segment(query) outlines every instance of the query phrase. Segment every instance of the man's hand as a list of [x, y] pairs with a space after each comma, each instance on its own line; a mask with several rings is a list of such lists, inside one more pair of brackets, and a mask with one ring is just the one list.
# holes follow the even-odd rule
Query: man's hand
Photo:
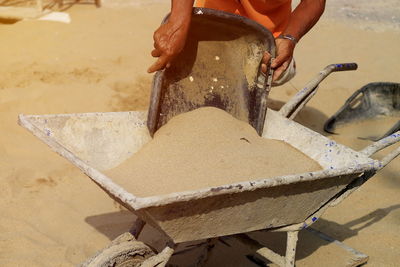
[[184, 24], [177, 24], [172, 22], [168, 22], [168, 23], [161, 25], [155, 32], [153, 36], [154, 42], [154, 49], [151, 53], [152, 56], [158, 58], [156, 62], [147, 70], [150, 73], [169, 67], [173, 59], [181, 52], [184, 47], [186, 40], [188, 29], [188, 25]]
[[[295, 46], [294, 42], [290, 40], [286, 39], [276, 39], [276, 58], [272, 62], [271, 67], [274, 71], [273, 77], [272, 81], [278, 80], [282, 74], [288, 67], [292, 59]], [[272, 56], [266, 51], [262, 60], [262, 71], [266, 74], [268, 64]]]
[[[292, 13], [289, 24], [283, 34], [289, 34], [296, 38], [298, 42], [315, 24], [317, 22], [324, 11], [326, 0], [302, 0]], [[274, 69], [273, 81], [276, 81], [288, 67], [293, 57], [293, 53], [295, 45], [293, 41], [286, 39], [276, 39], [276, 52], [277, 56], [270, 66]], [[266, 72], [268, 63], [271, 57], [268, 52], [263, 56], [262, 72]]]
[[277, 56], [273, 61], [270, 68], [274, 69], [273, 81], [278, 80], [279, 78], [282, 74], [288, 67], [293, 57], [294, 47], [295, 49], [295, 44], [293, 41], [286, 39], [276, 39], [276, 48]]
[[152, 56], [158, 58], [156, 62], [147, 70], [150, 73], [169, 67], [174, 59], [184, 48], [190, 24], [193, 4], [195, 0], [171, 0], [171, 12], [167, 22], [159, 27], [155, 32], [153, 36], [154, 42], [154, 49], [151, 53]]

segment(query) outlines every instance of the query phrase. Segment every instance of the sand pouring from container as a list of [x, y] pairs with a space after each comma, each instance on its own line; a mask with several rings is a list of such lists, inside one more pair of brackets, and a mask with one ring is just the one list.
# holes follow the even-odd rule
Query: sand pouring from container
[[[273, 34], [261, 25], [244, 17], [211, 9], [195, 8], [185, 47], [170, 68], [156, 73], [153, 82], [147, 125], [151, 135], [174, 116], [204, 106], [212, 106], [223, 109], [235, 117], [248, 123], [256, 129], [259, 135], [262, 135], [267, 107], [266, 103], [272, 80], [272, 70], [268, 63], [266, 75], [261, 70], [261, 62], [264, 52], [268, 51], [273, 58], [275, 54], [275, 44]], [[169, 20], [167, 16], [163, 23]]]

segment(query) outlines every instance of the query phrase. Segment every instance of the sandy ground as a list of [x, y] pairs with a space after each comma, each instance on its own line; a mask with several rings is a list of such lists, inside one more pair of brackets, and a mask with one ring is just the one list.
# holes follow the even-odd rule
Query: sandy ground
[[[114, 1], [108, 0], [103, 8], [97, 9], [92, 5], [75, 5], [66, 10], [72, 17], [72, 24], [40, 21], [7, 22], [0, 25], [0, 185], [0, 212], [0, 266], [70, 266], [81, 262], [129, 228], [135, 217], [118, 205], [76, 168], [48, 148], [16, 123], [18, 114], [37, 114], [120, 111], [147, 109], [151, 78], [145, 71], [153, 60], [149, 55], [152, 44], [152, 33], [169, 8], [168, 4], [149, 1], [141, 6], [134, 2]], [[369, 21], [354, 23], [344, 16], [334, 20], [336, 14], [342, 14], [334, 3], [328, 6], [326, 17], [300, 42], [296, 51], [298, 74], [289, 84], [273, 89], [271, 106], [278, 107], [295, 93], [322, 68], [331, 63], [355, 61], [359, 64], [359, 71], [332, 74], [321, 85], [318, 93], [298, 116], [297, 121], [321, 133], [324, 121], [335, 112], [353, 92], [369, 82], [382, 81], [399, 82], [400, 34], [395, 28], [372, 22], [370, 27], [359, 27], [360, 23], [365, 26]], [[314, 227], [370, 256], [369, 266], [397, 266], [399, 261], [400, 235], [400, 159], [396, 159], [359, 190], [338, 206], [328, 210]], [[299, 237], [298, 266], [319, 266], [325, 261], [331, 266], [341, 266], [324, 242], [316, 242], [303, 233]], [[233, 249], [220, 244], [210, 260], [208, 266], [256, 266], [245, 257], [247, 251], [232, 242]], [[365, 141], [335, 136], [336, 140], [357, 149], [367, 145]], [[144, 238], [154, 241], [159, 237], [150, 229], [146, 229]], [[272, 236], [263, 237], [272, 241], [283, 236]], [[279, 250], [278, 240], [274, 245]]]

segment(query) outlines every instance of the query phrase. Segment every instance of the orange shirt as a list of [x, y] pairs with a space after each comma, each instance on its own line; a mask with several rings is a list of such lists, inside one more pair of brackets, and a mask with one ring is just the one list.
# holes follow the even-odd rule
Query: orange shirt
[[214, 9], [228, 12], [247, 17], [259, 23], [271, 31], [275, 37], [279, 36], [286, 28], [289, 22], [291, 14], [291, 0], [196, 0], [196, 6]]

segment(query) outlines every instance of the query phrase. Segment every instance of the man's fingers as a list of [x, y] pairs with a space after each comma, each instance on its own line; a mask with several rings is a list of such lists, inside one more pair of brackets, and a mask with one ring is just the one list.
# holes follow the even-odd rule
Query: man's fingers
[[160, 50], [156, 49], [154, 49], [153, 51], [152, 49], [151, 55], [154, 57], [160, 57], [162, 53]]
[[268, 68], [267, 67], [271, 58], [271, 56], [269, 52], [265, 52], [262, 59], [261, 70], [265, 75], [266, 73]]
[[285, 61], [285, 62], [281, 64], [281, 66], [276, 69], [275, 70], [273, 76], [273, 81], [278, 80], [284, 71], [288, 68], [290, 61]]
[[272, 82], [273, 81], [274, 81], [278, 80], [280, 76], [281, 76], [284, 71], [285, 70], [281, 67], [280, 67], [278, 68], [274, 71]]
[[147, 70], [149, 74], [159, 70], [164, 69], [168, 62], [168, 57], [164, 56], [160, 56], [156, 62]]
[[263, 56], [262, 61], [264, 64], [268, 65], [269, 62], [271, 58], [271, 56], [269, 52], [265, 52]]
[[278, 55], [272, 62], [271, 67], [275, 69], [276, 68], [280, 67], [284, 62], [288, 60], [288, 55]]

